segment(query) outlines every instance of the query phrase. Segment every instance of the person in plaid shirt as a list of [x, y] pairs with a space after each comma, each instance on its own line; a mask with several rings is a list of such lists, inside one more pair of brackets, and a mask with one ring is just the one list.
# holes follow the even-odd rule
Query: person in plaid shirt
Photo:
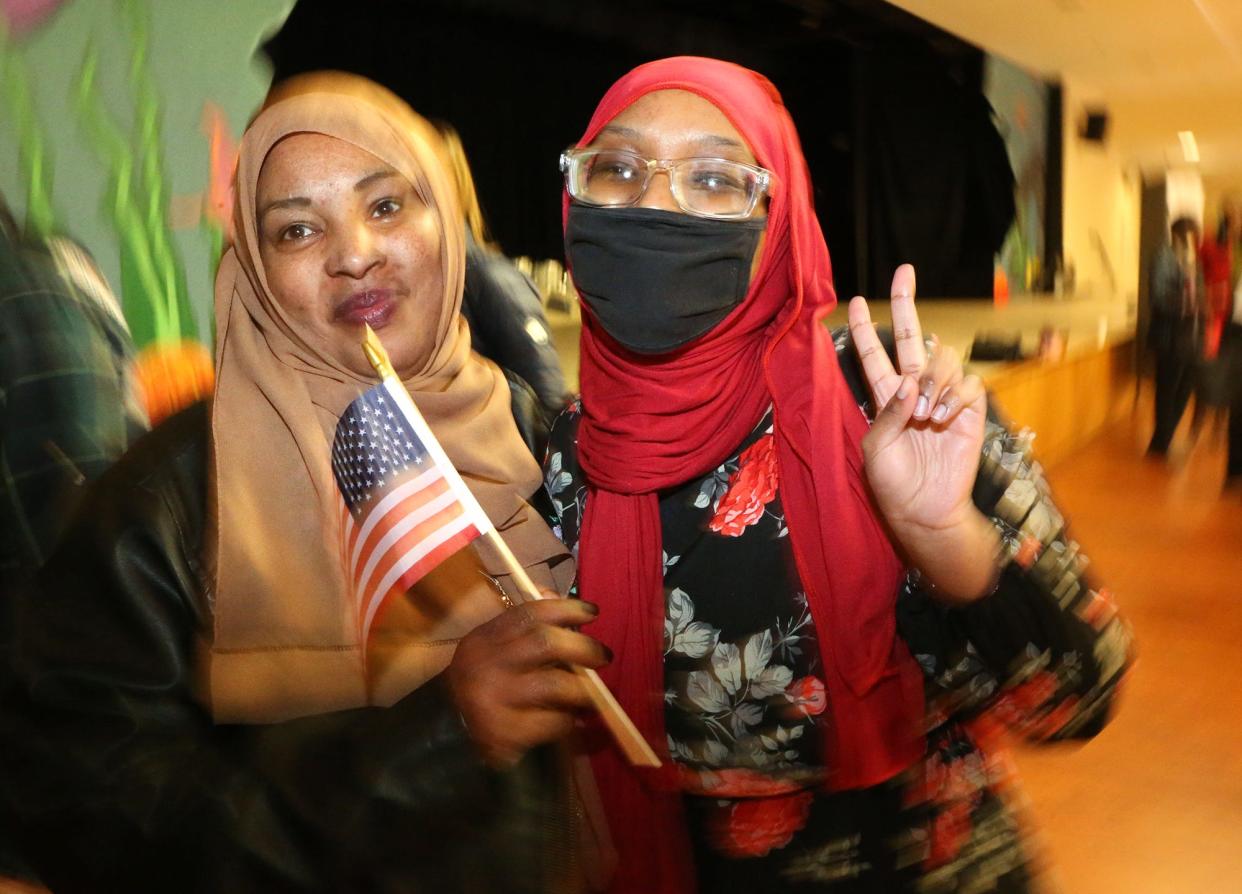
[[128, 371], [133, 352], [132, 341], [122, 322], [58, 273], [46, 241], [23, 237], [6, 211], [7, 222], [0, 229], [0, 575], [5, 593], [36, 571], [50, 551], [85, 484], [103, 472], [148, 425], [132, 398]]
[[[50, 241], [23, 236], [0, 195], [0, 597], [4, 598], [0, 653], [6, 666], [9, 646], [8, 594], [41, 567], [74, 509], [86, 482], [100, 475], [147, 427], [146, 419], [133, 396], [128, 371], [134, 348], [123, 321], [58, 273]], [[7, 835], [0, 824], [0, 892], [43, 890], [30, 881], [31, 873], [9, 848]]]

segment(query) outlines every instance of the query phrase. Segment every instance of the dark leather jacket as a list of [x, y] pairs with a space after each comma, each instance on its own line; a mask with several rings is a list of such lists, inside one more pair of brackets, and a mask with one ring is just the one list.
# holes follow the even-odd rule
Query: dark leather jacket
[[538, 751], [511, 773], [492, 772], [479, 762], [442, 680], [434, 679], [388, 709], [363, 708], [267, 725], [217, 725], [193, 695], [197, 639], [212, 629], [210, 595], [200, 579], [199, 552], [206, 506], [207, 410], [200, 403], [145, 437], [94, 486], [49, 565], [13, 602], [14, 657], [0, 716], [0, 760], [16, 837], [43, 880], [58, 894], [77, 892], [544, 891], [553, 889], [550, 833], [566, 820], [554, 755]]
[[473, 350], [491, 359], [511, 377], [516, 375], [529, 384], [544, 412], [553, 416], [563, 408], [569, 397], [560, 363], [540, 294], [533, 282], [508, 259], [496, 251], [478, 244], [467, 228], [466, 237], [466, 266], [462, 313], [470, 328]]

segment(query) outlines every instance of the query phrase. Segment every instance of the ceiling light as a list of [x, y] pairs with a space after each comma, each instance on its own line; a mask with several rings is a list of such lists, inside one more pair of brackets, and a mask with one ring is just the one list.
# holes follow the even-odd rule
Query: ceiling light
[[1179, 131], [1178, 136], [1181, 146], [1184, 159], [1187, 163], [1198, 163], [1200, 159], [1196, 140], [1192, 131]]

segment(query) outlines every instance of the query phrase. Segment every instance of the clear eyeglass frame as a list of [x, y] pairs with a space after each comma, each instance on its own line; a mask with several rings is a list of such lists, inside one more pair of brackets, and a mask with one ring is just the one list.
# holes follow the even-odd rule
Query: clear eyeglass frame
[[[598, 207], [631, 207], [641, 202], [656, 172], [664, 171], [669, 179], [670, 193], [680, 209], [687, 214], [710, 219], [737, 220], [749, 218], [760, 201], [767, 193], [775, 178], [771, 171], [742, 162], [714, 157], [691, 157], [679, 159], [651, 159], [629, 150], [584, 148], [571, 147], [561, 153], [558, 166], [564, 176], [567, 190], [575, 201]], [[753, 176], [746, 182], [751, 185], [745, 207], [737, 211], [724, 213], [701, 210], [690, 205], [682, 195], [676, 171], [680, 165], [703, 162], [715, 162], [746, 173]], [[646, 166], [643, 180], [633, 199], [627, 202], [600, 203], [587, 198], [580, 189], [579, 176], [583, 164], [603, 153], [624, 154]]]

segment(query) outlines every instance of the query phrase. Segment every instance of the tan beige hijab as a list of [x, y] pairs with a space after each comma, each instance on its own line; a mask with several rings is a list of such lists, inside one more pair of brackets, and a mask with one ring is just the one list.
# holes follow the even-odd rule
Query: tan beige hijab
[[438, 316], [425, 321], [437, 334], [431, 355], [404, 383], [459, 472], [535, 580], [553, 585], [550, 569], [564, 558], [563, 548], [524, 501], [540, 484], [540, 470], [523, 445], [511, 415], [509, 388], [499, 369], [470, 352], [468, 331], [460, 315], [464, 270], [463, 226], [449, 177], [442, 169], [433, 129], [384, 88], [350, 75], [314, 75], [283, 88], [251, 124], [241, 144], [237, 176], [236, 243], [225, 255], [216, 280], [217, 382], [212, 414], [212, 522], [204, 549], [215, 615], [205, 695], [218, 721], [261, 722], [367, 704], [391, 704], [446, 666], [458, 638], [503, 608], [496, 584], [507, 590], [498, 558], [482, 549], [467, 549], [440, 567], [404, 599], [393, 598], [376, 628], [363, 666], [354, 608], [338, 553], [338, 495], [330, 467], [331, 438], [339, 417], [351, 401], [376, 382], [353, 374], [323, 339], [286, 316], [268, 285], [260, 257], [255, 205], [259, 172], [273, 145], [298, 131], [326, 134], [368, 151], [402, 174], [439, 217], [444, 293]]

